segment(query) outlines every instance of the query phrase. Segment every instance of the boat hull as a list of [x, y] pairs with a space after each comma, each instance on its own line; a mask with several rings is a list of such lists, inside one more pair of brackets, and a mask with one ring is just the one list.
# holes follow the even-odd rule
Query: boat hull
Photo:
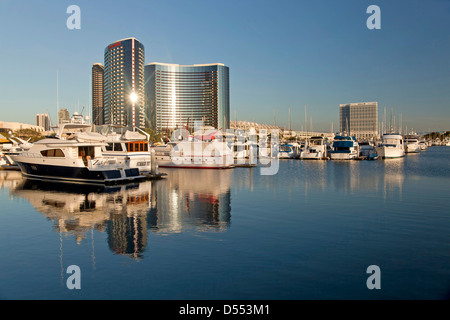
[[78, 182], [89, 183], [99, 183], [103, 184], [112, 183], [119, 183], [121, 182], [145, 178], [139, 174], [139, 170], [133, 168], [120, 170], [116, 169], [112, 170], [90, 170], [86, 167], [76, 167], [42, 164], [22, 162], [16, 161], [24, 176], [36, 179]]
[[234, 168], [234, 165], [228, 161], [220, 164], [220, 161], [215, 161], [212, 159], [209, 161], [205, 159], [200, 163], [196, 163], [193, 159], [184, 158], [182, 159], [162, 157], [156, 157], [156, 162], [159, 168], [174, 168], [197, 169], [229, 169]]
[[356, 158], [356, 153], [344, 152], [334, 152], [332, 151], [330, 156], [331, 160], [352, 160]]
[[405, 151], [402, 149], [394, 147], [379, 147], [378, 149], [377, 147], [377, 152], [380, 157], [385, 159], [386, 158], [397, 158], [404, 157], [405, 155]]
[[418, 145], [406, 145], [406, 153], [418, 153], [422, 150], [420, 146]]

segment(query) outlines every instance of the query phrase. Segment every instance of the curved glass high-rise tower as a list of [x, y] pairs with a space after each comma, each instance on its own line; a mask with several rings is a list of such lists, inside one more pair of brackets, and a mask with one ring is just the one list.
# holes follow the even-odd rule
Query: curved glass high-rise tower
[[150, 119], [152, 128], [159, 132], [169, 129], [180, 128], [188, 124], [191, 128], [196, 121], [201, 121], [205, 125], [224, 130], [229, 128], [229, 115], [230, 111], [229, 94], [229, 68], [222, 63], [194, 65], [185, 65], [158, 63], [150, 63], [145, 66], [145, 84], [147, 117]]
[[144, 101], [145, 93], [144, 83], [145, 79], [145, 57], [143, 44], [134, 38], [126, 38], [115, 42], [107, 46], [104, 53], [104, 123], [129, 127], [139, 127], [143, 128], [146, 126]]

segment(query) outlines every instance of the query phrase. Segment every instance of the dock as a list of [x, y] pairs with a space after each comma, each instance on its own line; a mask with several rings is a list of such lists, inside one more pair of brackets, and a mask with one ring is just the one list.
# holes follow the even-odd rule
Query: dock
[[237, 168], [250, 168], [257, 167], [257, 164], [253, 164], [246, 163], [242, 164], [234, 164], [233, 166]]

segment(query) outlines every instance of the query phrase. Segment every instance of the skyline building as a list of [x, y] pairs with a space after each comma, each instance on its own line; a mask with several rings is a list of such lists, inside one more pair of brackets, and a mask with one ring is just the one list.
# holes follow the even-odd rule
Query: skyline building
[[340, 132], [350, 136], [354, 136], [358, 139], [368, 139], [377, 136], [378, 132], [378, 102], [359, 102], [361, 103], [340, 104]]
[[104, 116], [104, 66], [100, 63], [94, 63], [92, 67], [92, 120], [93, 124], [98, 125], [105, 125]]
[[48, 114], [37, 114], [36, 117], [36, 125], [40, 127], [44, 128], [45, 131], [49, 131], [50, 129], [50, 119]]
[[145, 78], [144, 74], [145, 60], [144, 45], [135, 38], [131, 37], [113, 42], [105, 48], [104, 55], [104, 124], [118, 125], [128, 127], [138, 127], [145, 128], [146, 124], [144, 102], [145, 91], [144, 84]]
[[191, 128], [196, 121], [202, 122], [205, 126], [209, 126], [222, 130], [229, 129], [230, 111], [229, 88], [229, 68], [221, 63], [185, 65], [161, 63], [154, 62], [145, 65], [145, 107], [151, 128], [159, 132], [169, 129], [181, 128], [187, 125]]
[[60, 124], [62, 123], [70, 120], [70, 115], [69, 111], [65, 108], [61, 108], [58, 112], [58, 124]]

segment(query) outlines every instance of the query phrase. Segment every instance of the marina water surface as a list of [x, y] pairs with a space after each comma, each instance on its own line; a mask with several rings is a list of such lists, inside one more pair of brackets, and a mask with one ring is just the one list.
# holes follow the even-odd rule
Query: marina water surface
[[[22, 178], [20, 172], [0, 171], [0, 299], [225, 299], [229, 300], [248, 299], [447, 299], [450, 295], [450, 218], [449, 201], [450, 179], [450, 147], [431, 147], [419, 154], [409, 154], [399, 159], [368, 161], [330, 161], [280, 160], [276, 175], [261, 175], [261, 167], [220, 170], [166, 169], [167, 177], [161, 180], [106, 187], [38, 182]], [[79, 268], [80, 289], [70, 289], [68, 285], [73, 265]], [[371, 273], [367, 271], [370, 266], [378, 266], [378, 288], [369, 288]]]

